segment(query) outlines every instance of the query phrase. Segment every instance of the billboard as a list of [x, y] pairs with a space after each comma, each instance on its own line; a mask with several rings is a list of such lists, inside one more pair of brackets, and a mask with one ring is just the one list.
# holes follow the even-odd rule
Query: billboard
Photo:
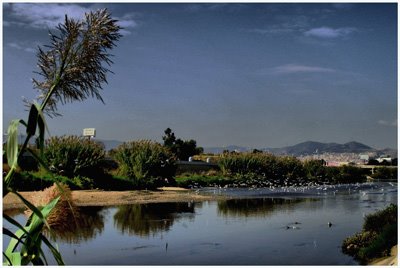
[[96, 133], [96, 132], [95, 128], [87, 128], [83, 129], [83, 136], [88, 137], [95, 137]]

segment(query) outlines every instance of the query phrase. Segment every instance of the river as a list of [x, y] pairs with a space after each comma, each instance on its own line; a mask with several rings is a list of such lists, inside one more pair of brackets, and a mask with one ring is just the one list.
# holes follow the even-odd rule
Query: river
[[[364, 216], [384, 208], [391, 203], [397, 204], [398, 185], [394, 182], [362, 183], [361, 184], [296, 188], [223, 189], [203, 188], [199, 192], [216, 195], [226, 195], [232, 198], [224, 201], [214, 201], [179, 203], [163, 203], [127, 205], [112, 207], [81, 207], [82, 229], [78, 231], [72, 225], [57, 231], [54, 238], [67, 265], [359, 265], [356, 261], [341, 252], [341, 242], [347, 237], [361, 230]], [[13, 217], [21, 222], [26, 221], [23, 214], [17, 214]], [[8, 242], [3, 238], [3, 247]]]

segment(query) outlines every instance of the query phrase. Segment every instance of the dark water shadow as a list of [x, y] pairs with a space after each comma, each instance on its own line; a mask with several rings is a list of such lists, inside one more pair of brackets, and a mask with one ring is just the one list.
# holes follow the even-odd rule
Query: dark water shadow
[[127, 205], [119, 206], [117, 211], [114, 215], [114, 226], [124, 234], [132, 235], [136, 235], [144, 237], [164, 231], [168, 231], [174, 223], [175, 220], [184, 217], [194, 218], [195, 207], [193, 202], [181, 202], [179, 203], [160, 203]]
[[218, 211], [218, 216], [231, 217], [267, 217], [273, 215], [274, 211], [285, 212], [295, 211], [295, 205], [305, 202], [313, 202], [319, 199], [307, 198], [296, 198], [292, 199], [282, 198], [254, 198], [252, 199], [234, 199], [219, 201], [217, 205]]

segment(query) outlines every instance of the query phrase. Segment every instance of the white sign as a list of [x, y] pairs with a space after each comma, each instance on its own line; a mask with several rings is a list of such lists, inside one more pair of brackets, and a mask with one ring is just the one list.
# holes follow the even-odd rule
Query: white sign
[[96, 132], [95, 128], [86, 128], [84, 129], [83, 130], [83, 136], [87, 137], [87, 136], [91, 137], [95, 137]]

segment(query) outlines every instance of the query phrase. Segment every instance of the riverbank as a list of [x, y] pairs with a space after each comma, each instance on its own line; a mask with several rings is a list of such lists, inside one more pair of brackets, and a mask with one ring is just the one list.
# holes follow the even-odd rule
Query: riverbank
[[[155, 191], [140, 190], [128, 191], [113, 191], [91, 190], [82, 190], [72, 191], [72, 200], [76, 206], [108, 206], [128, 204], [149, 203], [172, 202], [180, 202], [201, 201], [227, 199], [226, 197], [201, 194], [194, 191], [176, 187], [163, 187]], [[3, 210], [11, 209], [24, 208], [24, 204], [19, 200], [17, 196], [9, 193], [3, 199]], [[32, 191], [28, 192], [20, 192], [21, 195], [29, 201], [32, 201], [35, 197], [37, 200], [37, 195], [41, 195], [43, 191]]]
[[378, 266], [398, 266], [398, 247], [397, 245], [391, 248], [391, 256], [377, 259], [370, 263], [369, 265]]

